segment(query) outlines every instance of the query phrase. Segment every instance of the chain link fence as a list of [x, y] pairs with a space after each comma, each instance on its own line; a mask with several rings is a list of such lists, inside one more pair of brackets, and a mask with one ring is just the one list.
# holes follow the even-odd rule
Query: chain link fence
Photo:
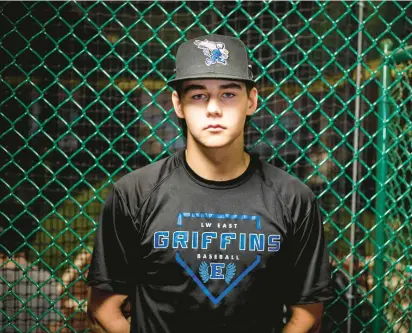
[[210, 33], [219, 33], [239, 37], [248, 47], [259, 92], [259, 107], [246, 130], [246, 149], [270, 163], [286, 170], [306, 182], [318, 196], [327, 234], [337, 298], [326, 307], [323, 332], [411, 332], [411, 244], [412, 115], [411, 66], [412, 3], [407, 1], [375, 1], [205, 2], [17, 2], [0, 3], [0, 87], [0, 222], [0, 332], [87, 332], [85, 275], [86, 277], [99, 211], [111, 184], [127, 172], [156, 161], [184, 147], [180, 129], [171, 104], [170, 90], [164, 83], [174, 75], [174, 56], [181, 41]]

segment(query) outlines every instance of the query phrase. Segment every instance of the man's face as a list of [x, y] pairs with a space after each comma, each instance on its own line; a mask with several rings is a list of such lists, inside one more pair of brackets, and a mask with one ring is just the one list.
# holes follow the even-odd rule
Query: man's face
[[254, 87], [248, 96], [245, 83], [238, 81], [206, 79], [199, 80], [189, 80], [183, 82], [181, 100], [175, 91], [172, 97], [176, 113], [179, 118], [184, 118], [187, 125], [187, 136], [188, 144], [192, 139], [203, 147], [212, 148], [220, 148], [228, 146], [236, 140], [243, 140], [244, 126], [247, 115], [252, 115], [256, 109], [257, 103], [257, 92]]

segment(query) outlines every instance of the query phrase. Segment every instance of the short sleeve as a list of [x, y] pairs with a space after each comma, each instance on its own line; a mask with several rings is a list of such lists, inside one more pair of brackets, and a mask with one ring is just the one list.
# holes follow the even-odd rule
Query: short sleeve
[[126, 253], [128, 248], [130, 248], [130, 243], [135, 231], [133, 224], [133, 220], [117, 189], [114, 187], [106, 200], [100, 215], [99, 222], [95, 236], [95, 241], [91, 263], [87, 279], [87, 284], [92, 287], [115, 293], [128, 295], [131, 292], [133, 277], [132, 271], [129, 264], [129, 258]]
[[293, 284], [289, 287], [290, 292], [289, 305], [325, 302], [332, 298], [332, 288], [327, 246], [325, 238], [323, 225], [318, 205], [315, 200], [310, 210], [298, 225], [297, 223], [293, 238], [293, 264], [292, 275], [290, 279]]

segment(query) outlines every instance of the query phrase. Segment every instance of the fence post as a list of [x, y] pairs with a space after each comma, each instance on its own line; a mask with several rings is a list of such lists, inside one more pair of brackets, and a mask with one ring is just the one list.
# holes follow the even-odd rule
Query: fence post
[[378, 149], [377, 154], [377, 184], [376, 188], [377, 194], [375, 206], [376, 206], [376, 222], [375, 237], [376, 241], [375, 245], [374, 284], [376, 286], [373, 297], [373, 303], [376, 313], [376, 317], [373, 322], [372, 333], [382, 333], [383, 306], [384, 302], [384, 277], [385, 273], [384, 260], [385, 230], [386, 198], [386, 193], [385, 186], [387, 170], [387, 120], [390, 114], [389, 97], [389, 87], [391, 83], [391, 72], [388, 59], [393, 43], [390, 39], [385, 39], [380, 44], [380, 48], [384, 51], [383, 65], [380, 70], [380, 81], [379, 94], [381, 98], [378, 105], [378, 110], [377, 145]]

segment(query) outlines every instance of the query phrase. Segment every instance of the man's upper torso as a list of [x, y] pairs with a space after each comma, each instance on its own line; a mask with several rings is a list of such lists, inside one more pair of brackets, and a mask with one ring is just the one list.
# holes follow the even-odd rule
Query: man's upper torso
[[181, 151], [172, 156], [127, 175], [117, 182], [103, 209], [99, 225], [92, 264], [88, 278], [90, 285], [113, 292], [131, 295], [135, 302], [132, 314], [132, 332], [147, 333], [204, 332], [278, 332], [281, 325], [283, 304], [311, 303], [325, 301], [330, 295], [328, 266], [321, 221], [313, 193], [302, 183], [281, 170], [253, 158], [245, 173], [233, 180], [219, 182], [202, 179], [189, 168]]

